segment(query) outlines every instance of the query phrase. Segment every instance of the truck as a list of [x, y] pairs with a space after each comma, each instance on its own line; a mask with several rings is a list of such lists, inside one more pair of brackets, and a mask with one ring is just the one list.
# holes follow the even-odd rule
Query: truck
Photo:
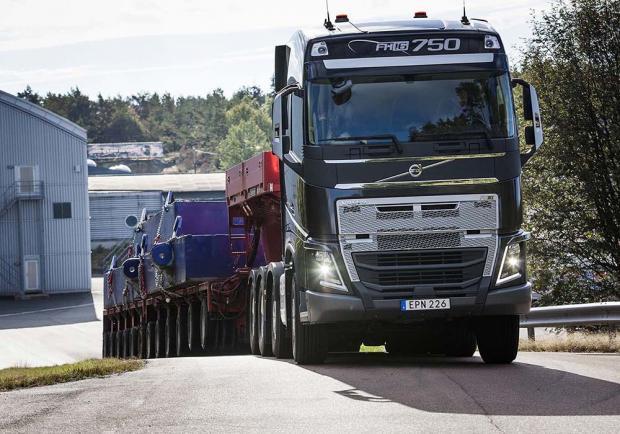
[[[198, 283], [177, 282], [165, 290], [161, 285], [130, 302], [110, 305], [104, 314], [104, 355], [121, 355], [120, 344], [115, 352], [110, 342], [133, 342], [124, 354], [181, 355], [189, 351], [228, 348], [264, 356], [291, 357], [299, 364], [322, 363], [330, 352], [357, 351], [361, 345], [383, 345], [390, 355], [438, 354], [470, 358], [477, 349], [485, 363], [511, 363], [516, 357], [519, 340], [519, 315], [530, 312], [531, 290], [526, 268], [526, 243], [531, 235], [522, 229], [523, 206], [521, 188], [522, 168], [543, 144], [542, 122], [536, 88], [521, 79], [511, 77], [507, 55], [501, 37], [487, 21], [478, 19], [438, 20], [418, 11], [410, 20], [352, 23], [346, 15], [338, 15], [334, 24], [327, 18], [323, 29], [296, 32], [287, 44], [275, 47], [274, 95], [272, 111], [272, 148], [226, 171], [227, 242], [232, 274], [220, 273]], [[137, 264], [152, 262], [153, 253], [145, 242]], [[521, 94], [521, 119], [517, 119], [517, 93]], [[140, 335], [151, 333], [155, 338], [143, 344]]]

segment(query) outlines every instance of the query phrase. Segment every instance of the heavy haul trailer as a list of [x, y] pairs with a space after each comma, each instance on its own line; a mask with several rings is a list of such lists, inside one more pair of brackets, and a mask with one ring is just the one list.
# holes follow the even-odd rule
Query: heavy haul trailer
[[[486, 21], [463, 18], [459, 21], [431, 20], [422, 12], [413, 19], [395, 22], [351, 24], [345, 15], [325, 24], [326, 31], [295, 33], [287, 45], [276, 47], [272, 150], [278, 164], [279, 184], [275, 181], [275, 169], [258, 189], [256, 179], [244, 190], [242, 175], [252, 173], [244, 164], [227, 172], [228, 204], [255, 224], [253, 231], [271, 248], [267, 267], [254, 267], [248, 277], [251, 352], [284, 357], [290, 350], [298, 363], [321, 362], [328, 351], [355, 350], [361, 344], [385, 344], [389, 353], [401, 354], [432, 353], [471, 357], [477, 347], [486, 363], [511, 363], [518, 350], [518, 315], [530, 311], [531, 287], [527, 280], [525, 243], [530, 235], [522, 230], [521, 169], [543, 143], [542, 128], [536, 90], [523, 80], [511, 80], [507, 58], [500, 36]], [[522, 88], [527, 151], [521, 151], [512, 88]], [[276, 164], [275, 159], [265, 154], [248, 162], [253, 166], [262, 159], [265, 168]]]
[[[231, 251], [238, 251], [244, 231], [229, 228], [226, 202], [173, 201], [170, 194], [161, 212], [140, 220], [134, 239], [140, 243], [132, 247], [128, 258], [114, 259], [104, 279], [103, 355], [121, 357], [167, 357], [208, 352], [232, 352], [247, 348], [245, 284], [248, 272], [245, 268], [245, 251], [232, 256]], [[254, 255], [255, 263], [264, 263], [262, 249], [258, 248]]]

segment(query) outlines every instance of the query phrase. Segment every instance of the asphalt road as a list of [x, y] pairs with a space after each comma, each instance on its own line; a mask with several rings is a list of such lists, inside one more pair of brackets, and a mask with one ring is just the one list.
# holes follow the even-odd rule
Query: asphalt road
[[91, 293], [68, 294], [24, 300], [0, 299], [0, 369], [13, 366], [36, 366], [75, 362], [84, 358], [101, 357], [102, 278], [94, 278]]
[[21, 432], [190, 431], [229, 432], [521, 432], [618, 432], [620, 425], [620, 357], [616, 355], [545, 353], [522, 353], [515, 364], [507, 366], [486, 366], [478, 359], [448, 359], [438, 358], [390, 359], [386, 354], [361, 354], [332, 357], [325, 366], [301, 367], [290, 362], [249, 356], [167, 359], [149, 361], [144, 370], [111, 377], [4, 393], [0, 393], [0, 430]]

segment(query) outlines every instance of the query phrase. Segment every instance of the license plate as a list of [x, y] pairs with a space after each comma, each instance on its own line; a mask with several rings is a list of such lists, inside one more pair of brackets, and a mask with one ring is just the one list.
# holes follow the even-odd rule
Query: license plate
[[401, 311], [424, 310], [441, 310], [450, 309], [450, 299], [428, 299], [406, 300], [401, 300]]

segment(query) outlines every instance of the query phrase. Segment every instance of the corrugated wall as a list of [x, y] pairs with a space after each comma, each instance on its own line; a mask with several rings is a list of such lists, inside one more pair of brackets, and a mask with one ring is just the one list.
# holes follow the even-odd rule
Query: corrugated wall
[[[21, 202], [0, 218], [0, 257], [10, 262], [20, 262], [20, 237], [22, 241], [22, 254], [40, 257], [40, 287], [43, 292], [54, 293], [82, 291], [89, 291], [91, 285], [88, 196], [87, 187], [86, 141], [29, 113], [0, 101], [0, 191], [15, 182], [14, 166], [38, 166], [39, 180], [43, 182], [44, 196], [42, 200], [30, 200]], [[53, 206], [54, 202], [70, 202], [72, 217], [67, 219], [53, 219]], [[19, 288], [8, 288], [3, 284], [0, 288], [0, 295], [20, 293]]]
[[127, 239], [131, 237], [133, 233], [132, 229], [127, 227], [125, 223], [126, 216], [133, 215], [139, 219], [143, 209], [146, 208], [149, 214], [159, 211], [162, 206], [162, 194], [159, 192], [90, 192], [91, 242], [93, 243], [107, 241], [119, 241]]

